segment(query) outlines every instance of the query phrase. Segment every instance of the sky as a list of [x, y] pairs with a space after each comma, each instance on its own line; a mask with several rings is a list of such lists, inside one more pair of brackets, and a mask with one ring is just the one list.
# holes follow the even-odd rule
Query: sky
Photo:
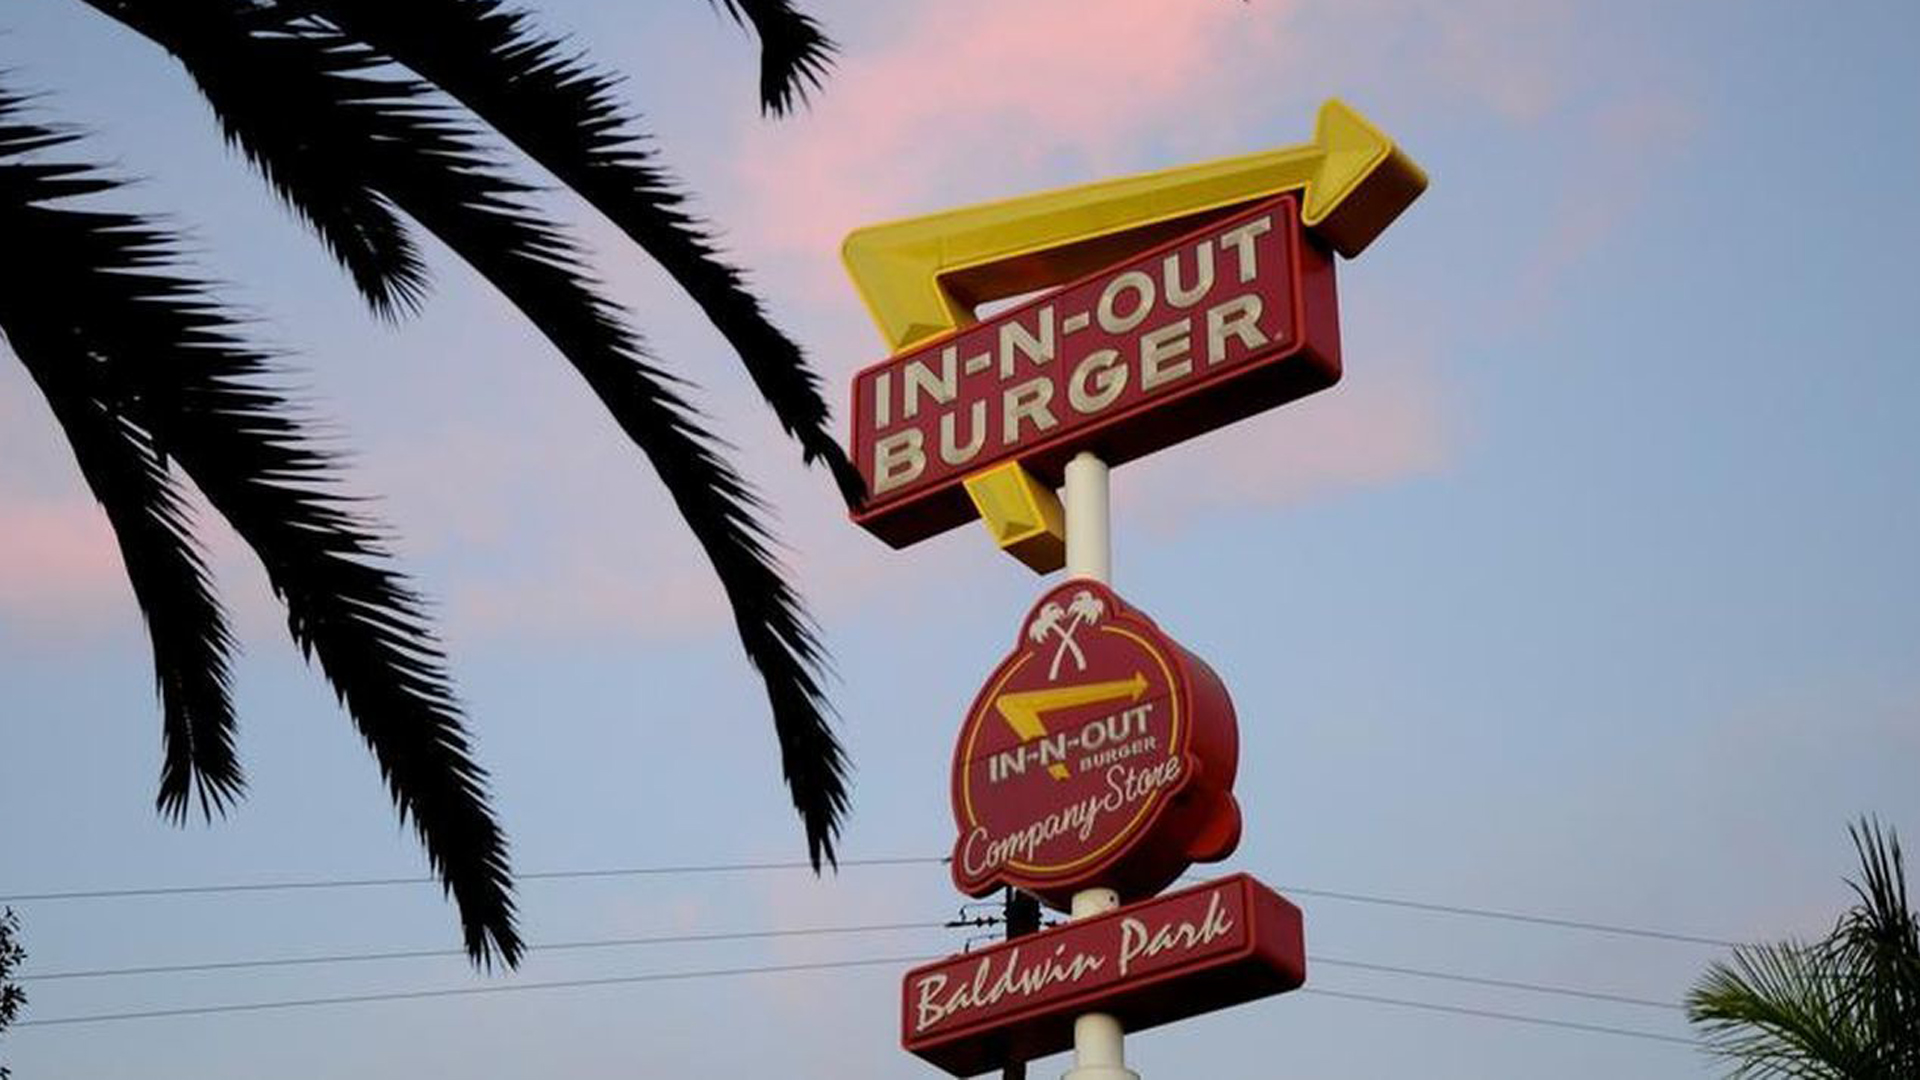
[[[1867, 812], [1920, 839], [1919, 353], [1909, 331], [1920, 231], [1920, 8], [1893, 0], [1812, 5], [1781, 0], [1013, 0], [804, 2], [841, 45], [834, 71], [808, 110], [780, 122], [756, 114], [754, 42], [697, 0], [642, 5], [547, 0], [540, 21], [619, 73], [643, 127], [845, 407], [847, 377], [885, 352], [836, 259], [840, 238], [859, 225], [1011, 194], [1305, 141], [1319, 102], [1338, 95], [1383, 127], [1431, 174], [1431, 189], [1339, 276], [1346, 379], [1335, 389], [1115, 470], [1115, 588], [1223, 675], [1240, 715], [1243, 843], [1227, 864], [1292, 893], [1307, 918], [1308, 989], [1128, 1038], [1141, 1077], [1696, 1078], [1719, 1071], [1693, 1046], [1334, 997], [1355, 994], [1685, 1037], [1676, 1011], [1359, 969], [1341, 960], [1673, 1001], [1723, 948], [1361, 903], [1324, 894], [1357, 894], [1748, 941], [1821, 934], [1849, 900], [1847, 822]], [[650, 473], [554, 352], [471, 272], [432, 248], [436, 290], [419, 317], [384, 325], [219, 135], [166, 57], [71, 0], [13, 0], [0, 11], [0, 70], [133, 186], [114, 198], [182, 229], [192, 262], [283, 356], [432, 606], [521, 872], [797, 861], [805, 848], [781, 787], [771, 726], [711, 575]], [[974, 931], [937, 928], [534, 952], [516, 976], [484, 978], [452, 956], [34, 982], [36, 973], [457, 948], [456, 916], [430, 884], [11, 902], [23, 921], [30, 1019], [866, 960], [867, 966], [16, 1028], [0, 1047], [18, 1077], [939, 1075], [898, 1048], [899, 959], [957, 951]], [[301, 662], [251, 556], [214, 522], [205, 530], [246, 650], [234, 669], [250, 795], [227, 819], [175, 828], [153, 814], [160, 730], [143, 630], [104, 522], [23, 368], [0, 359], [0, 894], [420, 876], [425, 862], [321, 677]], [[833, 697], [856, 771], [846, 858], [934, 860], [952, 844], [947, 765], [965, 707], [1047, 582], [996, 551], [974, 525], [895, 552], [849, 524], [826, 475], [805, 470], [718, 337], [645, 257], [571, 198], [550, 195], [663, 363], [681, 373], [777, 511], [779, 535], [834, 657]], [[911, 861], [812, 876], [788, 870], [523, 879], [522, 928], [533, 943], [942, 922], [962, 907], [941, 865]]]

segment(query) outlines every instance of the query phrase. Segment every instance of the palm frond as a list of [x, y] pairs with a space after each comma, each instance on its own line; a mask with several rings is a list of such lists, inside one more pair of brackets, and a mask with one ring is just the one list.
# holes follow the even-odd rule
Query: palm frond
[[[161, 813], [179, 822], [196, 795], [203, 814], [224, 813], [244, 790], [244, 777], [235, 755], [233, 710], [229, 690], [229, 662], [234, 640], [193, 536], [182, 494], [147, 434], [115, 413], [111, 396], [99, 386], [92, 360], [70, 337], [57, 333], [61, 323], [20, 307], [31, 300], [16, 278], [37, 273], [34, 260], [13, 260], [0, 268], [0, 330], [42, 391], [70, 443], [83, 477], [109, 519], [129, 580], [148, 627], [163, 715], [163, 764], [157, 802]], [[27, 252], [50, 240], [38, 227], [45, 220], [35, 208], [58, 199], [100, 190], [105, 184], [73, 165], [29, 163], [21, 156], [69, 141], [66, 135], [31, 124], [0, 124], [0, 234]], [[17, 113], [19, 100], [0, 93], [0, 119]]]
[[[480, 172], [478, 158], [451, 123], [403, 116], [411, 131], [404, 142], [463, 163], [453, 171], [432, 163], [396, 162], [388, 178], [395, 200], [492, 283], [541, 330], [570, 361], [631, 441], [645, 454], [710, 560], [730, 602], [743, 649], [766, 683], [789, 792], [803, 822], [814, 867], [834, 859], [834, 843], [847, 803], [844, 753], [829, 726], [823, 689], [815, 672], [823, 659], [813, 626], [770, 550], [770, 537], [757, 518], [765, 509], [759, 498], [726, 461], [692, 409], [622, 321], [618, 309], [598, 294], [580, 268], [577, 253], [565, 237], [511, 202], [512, 183]], [[451, 191], [445, 178], [451, 171], [465, 190]]]
[[[519, 201], [526, 187], [495, 171], [472, 131], [433, 103], [431, 88], [416, 80], [373, 75], [384, 57], [324, 25], [298, 20], [266, 33], [236, 16], [253, 9], [247, 0], [210, 0], [202, 9], [228, 9], [236, 18], [216, 31], [223, 54], [246, 50], [264, 80], [258, 89], [284, 105], [277, 122], [314, 134], [320, 149], [437, 236], [531, 319], [577, 369], [630, 439], [646, 454], [713, 565], [728, 597], [745, 651], [767, 685], [786, 779], [816, 866], [834, 858], [834, 843], [847, 800], [844, 755], [830, 728], [817, 670], [823, 658], [813, 628], [772, 554], [769, 536], [757, 519], [763, 505], [700, 429], [700, 420], [583, 271], [573, 244]], [[198, 80], [193, 48], [176, 48], [162, 39]], [[162, 32], [207, 32], [198, 22], [161, 28]], [[153, 12], [162, 13], [173, 5], [153, 0]]]
[[[0, 1035], [10, 1026], [27, 1003], [27, 996], [13, 980], [18, 968], [28, 957], [17, 938], [19, 922], [12, 908], [0, 908]], [[7, 1080], [8, 1071], [0, 1066], [0, 1080]]]
[[[384, 566], [387, 556], [371, 527], [348, 512], [332, 484], [331, 461], [304, 441], [298, 417], [266, 382], [267, 360], [241, 342], [226, 315], [199, 284], [165, 272], [175, 259], [171, 240], [132, 216], [39, 203], [22, 207], [5, 235], [22, 237], [35, 258], [10, 269], [5, 285], [13, 344], [61, 341], [65, 350], [45, 363], [76, 357], [86, 362], [105, 411], [148, 436], [155, 454], [177, 464], [260, 559], [288, 614], [290, 632], [309, 659], [316, 659], [374, 754], [400, 817], [410, 820], [443, 884], [459, 905], [467, 950], [477, 963], [516, 963], [524, 946], [515, 928], [505, 841], [487, 805], [484, 772], [474, 761], [436, 642], [402, 576]], [[78, 181], [68, 169], [57, 192], [74, 193]]]
[[[151, 4], [133, 0], [84, 0], [93, 7], [175, 50], [193, 50], [196, 55], [179, 57], [206, 74], [202, 86], [229, 144], [238, 148], [259, 171], [282, 201], [313, 229], [327, 250], [344, 268], [376, 314], [390, 319], [416, 310], [427, 288], [426, 268], [404, 226], [385, 199], [359, 183], [316, 149], [313, 133], [274, 122], [285, 104], [260, 94], [261, 73], [249, 66], [247, 54], [217, 53], [222, 14], [250, 20], [266, 31], [279, 16], [268, 9], [223, 13], [190, 3]], [[250, 131], [250, 138], [241, 140], [239, 131]]]
[[739, 269], [724, 261], [702, 222], [688, 211], [684, 192], [642, 143], [614, 93], [615, 79], [595, 71], [558, 40], [537, 32], [524, 12], [509, 9], [497, 0], [280, 0], [284, 9], [322, 16], [345, 35], [402, 64], [454, 98], [595, 207], [667, 271], [730, 344], [787, 435], [800, 443], [804, 461], [827, 466], [850, 507], [864, 500], [864, 484], [833, 433], [820, 381], [799, 346], [772, 323]]
[[799, 103], [805, 103], [808, 89], [820, 87], [836, 48], [814, 19], [795, 8], [791, 0], [718, 0], [721, 7], [741, 26], [750, 25], [762, 44], [760, 95], [763, 112], [778, 116], [787, 114]]
[[1846, 1008], [1831, 956], [1822, 947], [1790, 943], [1737, 947], [1730, 964], [1715, 962], [1689, 993], [1685, 1002], [1688, 1019], [1701, 1029], [1706, 1048], [1729, 1062], [1738, 1078], [1790, 1077], [1808, 1080], [1863, 1080], [1875, 1074], [1862, 1071], [1871, 1060], [1872, 1050]]
[[1920, 923], [1908, 902], [1903, 853], [1896, 833], [1883, 832], [1877, 820], [1865, 819], [1848, 828], [1861, 866], [1861, 879], [1848, 882], [1859, 901], [1841, 917], [1831, 937], [1834, 950], [1853, 977], [1845, 983], [1846, 1006], [1870, 1022], [1886, 1076], [1920, 1076]]

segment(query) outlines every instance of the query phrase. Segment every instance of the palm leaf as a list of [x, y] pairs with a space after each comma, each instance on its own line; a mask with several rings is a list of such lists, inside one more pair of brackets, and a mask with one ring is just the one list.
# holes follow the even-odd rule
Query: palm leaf
[[[179, 56], [218, 111], [225, 104], [202, 79], [193, 57], [219, 54], [224, 64], [251, 72], [250, 93], [280, 104], [274, 121], [311, 134], [317, 149], [419, 222], [485, 277], [533, 321], [577, 369], [631, 440], [646, 454], [711, 561], [727, 594], [745, 652], [765, 680], [789, 791], [804, 823], [812, 862], [831, 861], [846, 799], [845, 757], [829, 726], [817, 670], [822, 659], [815, 632], [770, 551], [768, 534], [758, 520], [763, 505], [700, 429], [700, 420], [583, 272], [572, 243], [518, 201], [527, 188], [495, 171], [472, 132], [433, 102], [431, 88], [415, 80], [374, 75], [384, 57], [321, 24], [293, 19], [270, 31], [260, 28], [246, 0], [210, 0], [201, 10], [228, 10], [225, 21], [171, 19], [172, 4], [143, 0], [137, 28]], [[242, 143], [254, 142], [245, 114], [227, 117]], [[177, 34], [206, 35], [191, 44], [175, 41]]]
[[789, 0], [720, 0], [721, 6], [739, 25], [750, 25], [762, 43], [760, 94], [763, 111], [775, 115], [785, 115], [806, 98], [808, 87], [819, 88], [836, 48], [812, 18], [798, 11]]
[[[93, 7], [143, 32], [175, 26], [167, 38], [177, 49], [197, 50], [190, 62], [203, 74], [207, 96], [224, 104], [216, 112], [228, 142], [243, 152], [285, 204], [313, 228], [325, 247], [348, 271], [354, 283], [376, 313], [391, 318], [417, 309], [427, 286], [426, 269], [406, 230], [386, 200], [315, 151], [313, 133], [271, 122], [283, 104], [251, 94], [256, 80], [240, 58], [204, 51], [218, 46], [217, 26], [223, 18], [248, 19], [265, 33], [281, 18], [270, 9], [218, 11], [195, 3], [165, 3], [163, 16], [156, 14], [157, 5], [130, 0], [87, 0]], [[252, 134], [244, 141], [237, 134], [242, 127]]]
[[1702, 1029], [1708, 1048], [1733, 1063], [1735, 1077], [1810, 1077], [1852, 1080], [1909, 1080], [1920, 1075], [1920, 932], [1907, 900], [1903, 860], [1896, 835], [1882, 834], [1877, 822], [1864, 821], [1849, 829], [1862, 867], [1862, 879], [1848, 882], [1860, 902], [1845, 912], [1830, 935], [1813, 945], [1787, 944], [1736, 948], [1732, 964], [1714, 963], [1687, 998], [1688, 1017]]
[[864, 484], [834, 435], [820, 383], [799, 346], [772, 324], [738, 269], [723, 260], [701, 223], [686, 210], [686, 195], [641, 143], [614, 94], [615, 79], [595, 72], [557, 40], [534, 31], [525, 13], [508, 9], [497, 0], [282, 0], [285, 9], [321, 15], [351, 38], [408, 67], [457, 100], [598, 209], [672, 276], [734, 349], [788, 436], [800, 442], [805, 462], [826, 464], [851, 507], [864, 499]]
[[1845, 985], [1846, 1005], [1870, 1023], [1886, 1076], [1920, 1077], [1920, 923], [1908, 902], [1903, 855], [1896, 833], [1883, 833], [1877, 821], [1863, 820], [1849, 829], [1861, 867], [1861, 879], [1848, 882], [1859, 901], [1841, 917], [1831, 938], [1836, 953], [1853, 976]]
[[[27, 953], [17, 942], [18, 920], [11, 908], [0, 909], [0, 1035], [4, 1033], [27, 1003], [27, 996], [12, 980], [19, 965], [25, 961]], [[10, 1074], [5, 1067], [0, 1067], [0, 1080], [6, 1080]]]
[[[84, 479], [109, 518], [129, 580], [148, 627], [163, 715], [163, 763], [157, 804], [164, 815], [180, 821], [195, 795], [205, 816], [225, 811], [244, 791], [244, 778], [235, 756], [233, 711], [229, 691], [229, 661], [233, 644], [225, 615], [191, 534], [191, 524], [182, 495], [147, 434], [115, 414], [85, 354], [75, 352], [71, 338], [43, 336], [50, 324], [20, 306], [31, 302], [31, 292], [16, 279], [38, 273], [32, 260], [11, 260], [0, 268], [0, 329], [41, 389], [69, 441]], [[70, 137], [33, 124], [0, 124], [0, 236], [30, 252], [52, 239], [43, 228], [46, 202], [108, 187], [78, 166], [27, 163], [21, 155], [70, 141]], [[19, 100], [0, 93], [0, 119], [17, 113]]]
[[1731, 963], [1715, 962], [1690, 992], [1685, 1003], [1689, 1020], [1701, 1029], [1707, 1049], [1729, 1061], [1735, 1078], [1789, 1077], [1813, 1080], [1866, 1080], [1872, 1053], [1846, 1008], [1831, 957], [1822, 947], [1788, 943], [1736, 948]]
[[[516, 963], [523, 947], [514, 923], [505, 841], [487, 805], [484, 772], [473, 760], [437, 645], [404, 579], [384, 565], [387, 555], [369, 526], [347, 512], [331, 485], [331, 461], [308, 445], [287, 402], [265, 384], [266, 359], [239, 341], [231, 322], [199, 284], [163, 272], [175, 259], [169, 239], [130, 216], [47, 204], [77, 190], [69, 169], [43, 199], [23, 207], [7, 238], [21, 237], [35, 258], [7, 277], [8, 333], [17, 350], [33, 351], [36, 370], [81, 362], [102, 410], [149, 437], [154, 454], [177, 463], [262, 561], [273, 589], [286, 606], [292, 638], [319, 664], [373, 752], [401, 819], [411, 821], [434, 868], [460, 908], [467, 950], [477, 963]], [[57, 353], [39, 354], [40, 343], [59, 343]]]

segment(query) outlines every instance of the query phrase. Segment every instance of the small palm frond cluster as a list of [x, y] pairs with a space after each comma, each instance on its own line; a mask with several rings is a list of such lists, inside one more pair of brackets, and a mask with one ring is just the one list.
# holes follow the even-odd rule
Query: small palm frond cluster
[[1687, 1010], [1709, 1049], [1729, 1062], [1736, 1078], [1782, 1077], [1815, 1080], [1909, 1080], [1920, 1075], [1920, 924], [1908, 902], [1903, 858], [1896, 834], [1883, 833], [1876, 822], [1864, 821], [1850, 830], [1862, 867], [1862, 879], [1849, 883], [1859, 899], [1828, 936], [1814, 943], [1791, 942], [1737, 948], [1730, 963], [1714, 963], [1688, 996]]
[[[26, 1003], [26, 994], [12, 980], [27, 954], [17, 939], [19, 923], [12, 909], [0, 909], [0, 1035], [13, 1023]], [[10, 1073], [4, 1066], [0, 1066], [0, 1080], [6, 1080]]]
[[[685, 197], [639, 142], [606, 77], [496, 0], [81, 0], [171, 53], [209, 104], [227, 139], [320, 240], [376, 315], [398, 319], [420, 306], [429, 283], [413, 230], [431, 232], [535, 324], [584, 380], [658, 474], [716, 570], [745, 651], [765, 682], [787, 782], [816, 868], [830, 861], [847, 802], [845, 757], [828, 723], [817, 634], [775, 556], [760, 500], [707, 433], [678, 380], [659, 366], [591, 275], [571, 238], [527, 201], [531, 187], [504, 168], [485, 140], [498, 135], [592, 204], [671, 274], [731, 345], [804, 460], [827, 467], [849, 506], [864, 497], [860, 478], [831, 434], [819, 380], [685, 206]], [[75, 204], [114, 185], [84, 164], [43, 160], [72, 137], [23, 118], [20, 98], [0, 100], [0, 333], [43, 391], [113, 529], [152, 641], [165, 723], [160, 808], [179, 819], [196, 796], [204, 813], [224, 811], [243, 790], [229, 689], [230, 630], [197, 543], [181, 482], [188, 479], [263, 561], [298, 644], [320, 666], [375, 755], [399, 813], [413, 824], [463, 919], [467, 949], [477, 963], [516, 962], [522, 946], [514, 924], [506, 852], [429, 624], [366, 522], [347, 511], [328, 474], [332, 464], [303, 440], [300, 419], [267, 383], [268, 367], [202, 285], [177, 273], [171, 238], [141, 219]], [[785, 0], [727, 0], [725, 9], [763, 41], [762, 108], [783, 113], [822, 75], [832, 44]]]
[[750, 24], [762, 42], [760, 97], [763, 110], [775, 115], [784, 115], [803, 99], [808, 88], [817, 88], [824, 77], [834, 46], [812, 19], [796, 10], [788, 0], [719, 0], [735, 23]]
[[[26, 952], [17, 939], [19, 923], [12, 909], [0, 909], [0, 1035], [4, 1035], [7, 1028], [12, 1025], [27, 1002], [26, 994], [13, 980], [18, 968], [26, 960]], [[9, 1080], [12, 1072], [4, 1063], [0, 1063], [0, 1080]]]

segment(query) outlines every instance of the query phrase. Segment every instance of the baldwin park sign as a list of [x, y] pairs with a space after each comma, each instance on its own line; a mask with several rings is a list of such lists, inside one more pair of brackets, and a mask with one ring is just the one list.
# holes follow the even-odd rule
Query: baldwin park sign
[[1094, 1009], [1114, 1016], [1132, 1032], [1296, 988], [1305, 980], [1304, 939], [1300, 909], [1252, 878], [1242, 873], [1063, 926], [1044, 933], [918, 967], [906, 975], [902, 1025], [905, 1048], [955, 1075], [966, 1076], [996, 1067], [1010, 1055], [1026, 1061], [1070, 1046], [1074, 1016]]

